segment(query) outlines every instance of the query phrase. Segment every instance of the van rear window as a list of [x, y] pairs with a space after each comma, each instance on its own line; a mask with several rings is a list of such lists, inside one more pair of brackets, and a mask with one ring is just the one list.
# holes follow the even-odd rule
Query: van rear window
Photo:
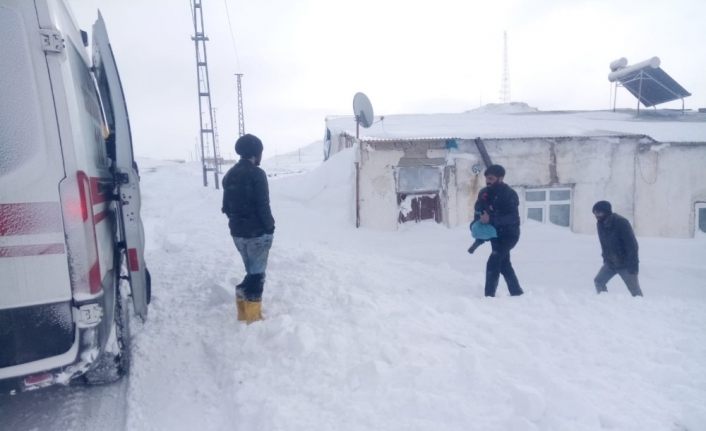
[[0, 7], [0, 150], [0, 176], [9, 174], [23, 165], [39, 150], [42, 137], [41, 111], [35, 82], [36, 74], [32, 64], [30, 47], [25, 26], [19, 13], [6, 7]]

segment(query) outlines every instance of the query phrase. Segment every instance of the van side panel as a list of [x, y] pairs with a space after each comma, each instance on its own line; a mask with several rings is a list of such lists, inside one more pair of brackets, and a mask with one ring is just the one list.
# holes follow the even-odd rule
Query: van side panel
[[0, 7], [0, 90], [4, 100], [0, 105], [0, 310], [12, 308], [71, 300], [71, 290], [63, 232], [58, 185], [64, 176], [63, 157], [59, 140], [52, 95], [45, 55], [42, 49], [37, 16], [33, 2], [18, 0], [5, 0]]

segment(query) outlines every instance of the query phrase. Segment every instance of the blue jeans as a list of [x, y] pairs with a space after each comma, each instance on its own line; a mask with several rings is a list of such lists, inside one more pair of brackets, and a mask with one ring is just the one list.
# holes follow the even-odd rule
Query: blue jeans
[[266, 234], [259, 237], [251, 238], [233, 237], [234, 243], [242, 258], [246, 272], [246, 276], [242, 283], [236, 287], [236, 297], [250, 301], [259, 301], [262, 295], [265, 279], [265, 274], [269, 252], [273, 241], [273, 235]]
[[274, 235], [266, 234], [259, 237], [249, 238], [233, 237], [234, 243], [242, 258], [245, 268], [247, 274], [265, 274], [269, 252], [272, 245]]

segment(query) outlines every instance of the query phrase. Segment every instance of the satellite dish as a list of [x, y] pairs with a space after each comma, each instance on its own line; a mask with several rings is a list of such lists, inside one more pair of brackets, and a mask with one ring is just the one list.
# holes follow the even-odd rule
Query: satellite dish
[[372, 105], [368, 97], [362, 92], [359, 92], [354, 95], [353, 102], [353, 107], [356, 123], [361, 125], [365, 128], [369, 128], [373, 123], [374, 117]]

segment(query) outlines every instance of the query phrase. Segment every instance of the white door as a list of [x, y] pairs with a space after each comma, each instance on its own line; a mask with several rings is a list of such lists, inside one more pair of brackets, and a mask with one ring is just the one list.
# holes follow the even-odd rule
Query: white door
[[98, 18], [93, 27], [93, 60], [96, 79], [102, 99], [111, 138], [115, 144], [111, 156], [114, 160], [114, 172], [118, 185], [121, 241], [125, 242], [126, 257], [132, 298], [136, 314], [145, 320], [150, 296], [150, 281], [144, 258], [144, 232], [140, 214], [141, 203], [137, 165], [134, 160], [129, 120], [125, 99], [120, 79], [105, 25], [100, 11]]

